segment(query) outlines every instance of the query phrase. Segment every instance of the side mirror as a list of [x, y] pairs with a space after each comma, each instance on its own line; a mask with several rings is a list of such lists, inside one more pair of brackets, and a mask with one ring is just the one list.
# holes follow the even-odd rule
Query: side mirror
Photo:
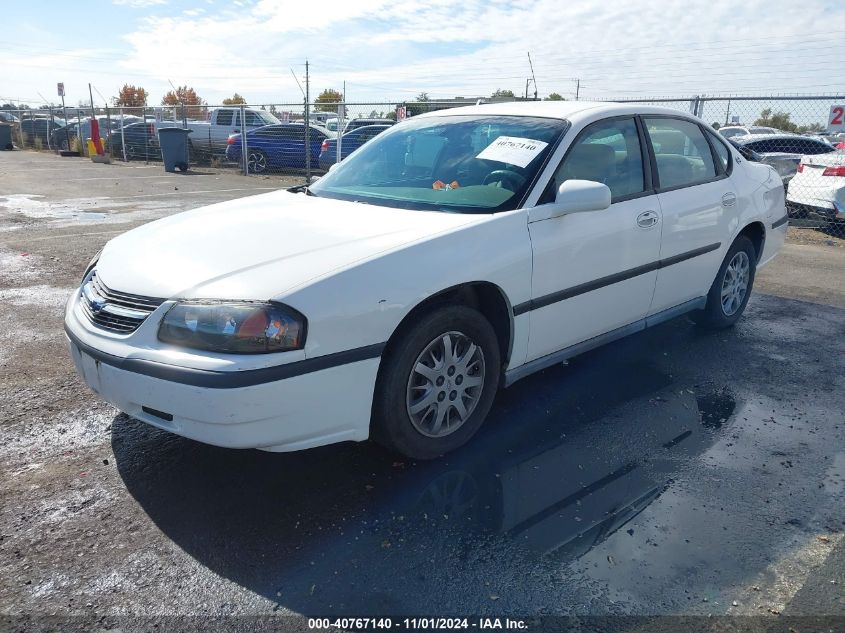
[[611, 206], [611, 193], [607, 185], [593, 181], [585, 180], [567, 180], [560, 185], [554, 202], [537, 206], [530, 211], [529, 221], [534, 222], [575, 213], [606, 210]]
[[339, 162], [335, 162], [329, 167], [328, 171], [330, 172], [337, 168], [338, 167], [340, 163]]

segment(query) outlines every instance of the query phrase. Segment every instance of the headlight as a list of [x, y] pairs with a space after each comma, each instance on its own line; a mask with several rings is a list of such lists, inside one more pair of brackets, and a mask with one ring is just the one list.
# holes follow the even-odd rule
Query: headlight
[[245, 354], [277, 352], [301, 349], [304, 345], [306, 322], [304, 316], [291, 308], [279, 304], [245, 303], [216, 303], [177, 303], [166, 313], [159, 327], [158, 337], [161, 341], [180, 346], [218, 352]]

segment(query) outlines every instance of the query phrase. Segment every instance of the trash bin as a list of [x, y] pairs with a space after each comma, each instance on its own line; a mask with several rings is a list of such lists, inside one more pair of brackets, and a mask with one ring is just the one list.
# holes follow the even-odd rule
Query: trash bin
[[12, 150], [14, 147], [12, 143], [12, 126], [7, 123], [0, 123], [0, 150]]
[[188, 129], [172, 127], [158, 129], [160, 147], [165, 170], [166, 172], [175, 172], [177, 168], [182, 171], [188, 170], [188, 135], [193, 131]]

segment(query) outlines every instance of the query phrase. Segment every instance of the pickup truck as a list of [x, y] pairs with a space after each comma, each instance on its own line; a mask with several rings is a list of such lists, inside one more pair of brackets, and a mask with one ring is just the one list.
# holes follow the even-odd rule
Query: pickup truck
[[[189, 136], [189, 140], [194, 149], [203, 155], [224, 156], [226, 151], [228, 137], [233, 134], [242, 133], [242, 126], [249, 130], [267, 125], [281, 123], [273, 115], [268, 112], [258, 109], [246, 108], [244, 112], [245, 126], [242, 125], [240, 107], [222, 107], [211, 110], [207, 121], [187, 121], [187, 127], [193, 131]], [[158, 128], [176, 125], [181, 127], [181, 121], [159, 123]]]

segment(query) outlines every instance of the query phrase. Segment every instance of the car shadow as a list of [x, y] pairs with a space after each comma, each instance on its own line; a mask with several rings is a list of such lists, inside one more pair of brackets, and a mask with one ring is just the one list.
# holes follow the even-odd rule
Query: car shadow
[[[308, 615], [479, 613], [490, 607], [491, 579], [511, 578], [524, 606], [548, 591], [549, 576], [537, 570], [575, 560], [613, 534], [662, 494], [676, 473], [713, 443], [737, 406], [733, 393], [711, 387], [698, 392], [673, 389], [673, 378], [650, 362], [661, 327], [654, 336], [638, 336], [534, 375], [501, 392], [485, 426], [469, 444], [455, 453], [430, 462], [414, 462], [392, 454], [372, 443], [344, 444], [285, 454], [216, 448], [181, 438], [120, 415], [114, 419], [112, 443], [118, 470], [131, 494], [165, 535], [207, 568], [291, 610]], [[685, 325], [687, 339], [698, 336]]]

